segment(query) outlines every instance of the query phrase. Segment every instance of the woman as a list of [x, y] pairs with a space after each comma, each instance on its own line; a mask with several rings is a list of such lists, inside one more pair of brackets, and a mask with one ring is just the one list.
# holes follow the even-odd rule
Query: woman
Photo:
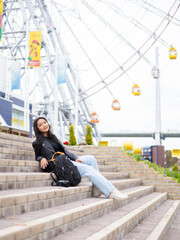
[[49, 123], [47, 121], [44, 117], [38, 117], [34, 122], [33, 126], [36, 139], [32, 144], [35, 151], [36, 160], [40, 162], [40, 166], [44, 171], [49, 172], [52, 170], [49, 165], [48, 162], [52, 157], [53, 154], [58, 151], [63, 152], [72, 162], [77, 167], [81, 177], [87, 176], [96, 188], [93, 189], [94, 193], [93, 196], [99, 196], [102, 192], [107, 198], [119, 200], [126, 199], [127, 195], [121, 193], [99, 172], [98, 166], [95, 157], [90, 155], [77, 157], [66, 149], [52, 132], [51, 132]]

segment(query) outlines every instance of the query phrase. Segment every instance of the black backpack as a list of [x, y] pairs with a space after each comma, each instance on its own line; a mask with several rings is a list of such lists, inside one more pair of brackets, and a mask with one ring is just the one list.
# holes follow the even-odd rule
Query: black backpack
[[[81, 177], [79, 172], [77, 168], [68, 158], [64, 153], [60, 152], [57, 152], [53, 154], [52, 158], [49, 162], [51, 168], [53, 169], [50, 175], [53, 181], [52, 181], [51, 185], [54, 186], [62, 186], [66, 187], [70, 186], [74, 186], [78, 185], [81, 181]], [[54, 158], [55, 154], [56, 155], [59, 154], [55, 159]], [[55, 177], [55, 179], [53, 175], [57, 176]]]

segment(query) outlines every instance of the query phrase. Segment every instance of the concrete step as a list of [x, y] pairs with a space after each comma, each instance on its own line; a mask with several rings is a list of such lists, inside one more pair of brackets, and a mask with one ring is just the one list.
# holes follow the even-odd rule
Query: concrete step
[[[1, 158], [0, 161], [0, 165], [5, 166], [9, 165], [11, 166], [15, 165], [14, 166], [20, 165], [24, 166], [28, 166], [29, 163], [29, 166], [36, 166], [40, 163], [37, 161], [36, 162], [34, 155], [33, 158], [32, 158], [29, 160], [21, 158], [21, 159], [16, 158], [18, 159], [12, 158], [14, 159], [10, 158]], [[102, 159], [98, 159], [100, 160], [97, 160], [98, 165], [101, 166], [106, 166], [107, 169], [110, 166], [110, 167], [112, 166], [116, 167], [118, 166], [114, 166], [112, 163], [111, 166], [109, 165], [108, 166], [104, 165], [104, 160]], [[25, 163], [22, 162], [27, 162], [27, 164]]]
[[73, 152], [73, 151], [81, 153], [88, 155], [94, 155], [98, 158], [104, 158], [102, 157], [110, 158], [112, 157], [117, 158], [118, 156], [121, 157], [129, 158], [126, 154], [121, 151], [123, 150], [113, 149], [108, 148], [106, 149], [101, 149], [93, 150], [95, 149], [90, 150], [92, 149], [86, 149], [88, 150], [84, 149], [79, 150], [76, 148], [74, 148], [67, 146], [66, 147], [68, 150]]
[[106, 161], [107, 159], [107, 161], [112, 159], [114, 160], [118, 159], [116, 160], [121, 159], [119, 160], [124, 159], [129, 159], [123, 155], [125, 154], [119, 153], [115, 153], [117, 152], [111, 153], [104, 153], [106, 152], [100, 153], [98, 154], [92, 151], [92, 152], [89, 153], [85, 152], [82, 154], [87, 155], [93, 155], [98, 159], [104, 158]]
[[85, 152], [87, 154], [91, 154], [93, 152], [95, 154], [99, 156], [100, 155], [111, 155], [115, 156], [119, 155], [123, 155], [125, 154], [121, 151], [123, 150], [112, 149], [106, 148], [108, 149], [101, 149], [97, 150], [99, 149], [95, 150], [86, 150], [82, 151]]
[[41, 170], [41, 168], [39, 166], [39, 162], [34, 160], [35, 161], [29, 160], [24, 160], [6, 159], [0, 159], [0, 172], [40, 172]]
[[32, 144], [24, 142], [14, 141], [7, 139], [1, 139], [0, 137], [0, 147], [3, 148], [9, 148], [18, 149], [32, 151], [33, 149]]
[[127, 234], [123, 240], [133, 240], [136, 235], [136, 239], [142, 240], [146, 239], [147, 240], [157, 240], [164, 239], [167, 233], [172, 222], [175, 217], [180, 206], [180, 201], [176, 200], [166, 200], [165, 202], [154, 211], [151, 213], [149, 217], [135, 227], [131, 232]]
[[165, 240], [179, 240], [180, 238], [180, 210], [178, 210], [177, 214], [174, 220], [173, 222], [172, 220], [172, 225], [169, 224], [170, 229], [169, 230], [164, 239]]
[[[52, 180], [49, 173], [41, 172], [14, 172], [10, 173], [2, 172], [4, 173], [0, 173], [0, 190], [20, 189], [25, 188], [33, 187], [50, 186]], [[102, 175], [108, 179], [110, 180], [117, 179], [125, 179], [129, 177], [128, 173], [112, 172], [114, 173], [108, 172], [102, 172]], [[90, 180], [86, 177], [83, 177], [81, 182], [86, 182]]]
[[[5, 139], [0, 138], [0, 158], [11, 159], [23, 159], [23, 155], [25, 160], [34, 160], [34, 151], [32, 147], [32, 138], [30, 142], [26, 142], [20, 141], [16, 138], [19, 136], [15, 136], [15, 140], [10, 138], [7, 133], [6, 135], [9, 137], [8, 139], [4, 138]], [[110, 162], [126, 160], [126, 155], [120, 151], [116, 152], [115, 150], [112, 150], [112, 152], [106, 151], [109, 153], [104, 152], [84, 151], [79, 150], [78, 152], [76, 148], [70, 148], [66, 146], [65, 147], [76, 155], [78, 156], [85, 155], [94, 155], [97, 159], [99, 161], [103, 160], [108, 163]]]
[[[65, 145], [65, 147], [69, 150], [73, 152], [75, 152], [76, 155], [83, 155], [88, 154], [93, 155], [97, 155], [97, 158], [104, 158], [102, 157], [106, 155], [110, 158], [112, 158], [113, 155], [115, 158], [120, 155], [126, 157], [126, 154], [122, 152], [122, 150], [117, 147], [105, 147], [87, 146], [71, 146]], [[23, 148], [23, 145], [32, 149], [32, 143], [34, 140], [35, 139], [20, 136], [8, 134], [0, 132], [0, 147], [8, 147], [9, 149], [10, 145], [12, 145], [11, 147], [15, 146], [16, 144], [20, 149], [21, 145]], [[3, 143], [4, 140], [4, 144], [5, 145], [1, 146]]]
[[99, 165], [99, 164], [98, 162], [100, 172], [117, 172], [117, 167], [113, 165], [106, 166], [104, 165]]
[[[92, 187], [90, 183], [82, 183], [75, 187], [64, 188], [62, 187], [43, 187], [31, 188], [12, 190], [1, 191], [0, 202], [0, 213], [1, 213], [0, 217], [2, 218], [13, 215], [41, 209], [70, 202], [86, 198], [92, 197]], [[155, 189], [152, 187], [146, 187], [140, 186], [142, 180], [134, 179], [127, 179], [123, 180], [110, 181], [120, 190], [123, 190], [133, 188], [131, 192], [135, 191], [142, 195], [142, 192], [147, 193], [151, 192]]]
[[36, 211], [63, 204], [91, 197], [92, 195], [92, 187], [89, 185], [80, 185], [82, 186], [65, 188], [61, 187], [47, 187], [27, 188], [19, 190], [9, 190], [1, 192], [0, 201], [1, 206], [0, 209], [1, 215], [1, 219], [9, 216], [13, 216], [33, 211]]
[[[0, 147], [0, 159], [8, 159], [25, 160], [35, 160], [35, 157], [34, 150], [30, 148], [32, 150], [27, 150], [23, 148], [19, 149], [11, 147]], [[90, 154], [93, 155], [96, 157], [98, 163], [103, 164], [108, 161], [108, 159], [112, 157], [113, 156], [106, 158], [107, 157], [102, 157], [98, 158], [97, 156], [92, 153]], [[78, 154], [77, 152], [72, 151], [75, 155], [80, 156], [89, 155], [85, 153]]]
[[[39, 166], [39, 162], [38, 161], [24, 160], [20, 160], [0, 159], [0, 172], [40, 172], [41, 170]], [[109, 165], [107, 166], [103, 165], [103, 162], [98, 161], [99, 166], [99, 170], [103, 172], [117, 172], [117, 167], [113, 165]], [[102, 164], [99, 164], [100, 163]]]
[[34, 151], [30, 150], [25, 150], [9, 148], [4, 148], [0, 147], [0, 159], [8, 159], [25, 160], [35, 160], [35, 156]]
[[41, 173], [37, 172], [31, 173], [15, 172], [17, 173], [0, 173], [0, 190], [20, 189], [25, 188], [34, 187], [49, 186], [50, 184], [50, 177], [48, 173]]
[[22, 136], [18, 136], [13, 134], [9, 134], [2, 132], [0, 132], [0, 139], [4, 139], [18, 142], [28, 143], [30, 144], [34, 141], [33, 138], [24, 137]]
[[[88, 223], [85, 223], [84, 225], [73, 230], [55, 237], [55, 240], [64, 240], [69, 239], [67, 240], [77, 239], [82, 240], [87, 239], [85, 240], [106, 239], [124, 239], [124, 236], [136, 226], [140, 222], [147, 218], [151, 213], [155, 209], [162, 204], [163, 204], [166, 199], [166, 194], [160, 194], [154, 193], [151, 195], [149, 195], [142, 198], [138, 199], [138, 201], [133, 202], [119, 208], [102, 217], [92, 220]], [[136, 238], [136, 235], [134, 235], [134, 240], [140, 238]]]
[[[96, 155], [100, 158], [106, 155], [110, 157], [111, 158], [112, 156], [117, 157], [115, 156], [121, 155], [126, 157], [126, 155], [122, 150], [117, 147], [108, 147], [84, 146], [85, 147], [79, 146], [71, 146], [65, 145], [66, 148], [71, 151], [76, 153], [77, 155], [88, 154], [93, 155], [91, 154]], [[9, 141], [11, 142], [12, 146], [16, 145], [23, 146], [25, 143], [25, 146], [32, 148], [32, 143], [34, 140], [33, 138], [29, 138], [15, 135], [8, 134], [6, 133], [0, 132], [0, 144], [2, 144], [4, 140], [4, 143], [6, 146]]]
[[[163, 202], [167, 199], [167, 194], [152, 193], [147, 196], [143, 197], [141, 201], [135, 201], [132, 203], [130, 198], [122, 201], [115, 201], [111, 199], [97, 198], [93, 198], [85, 199], [58, 206], [52, 207], [45, 210], [41, 210], [20, 215], [0, 220], [0, 239], [19, 239], [17, 240], [26, 239], [41, 239], [52, 239], [60, 233], [68, 231], [73, 228], [81, 225], [91, 220], [99, 217], [112, 211], [121, 207], [130, 202], [131, 206], [127, 207], [128, 214], [130, 215], [128, 219], [131, 223], [136, 217], [138, 221], [140, 217], [141, 219]], [[138, 210], [132, 211], [132, 208], [136, 209], [138, 204]], [[145, 204], [141, 205], [145, 202]]]
[[[82, 182], [76, 187], [64, 188], [50, 186], [51, 180], [49, 173], [40, 172], [39, 164], [35, 159], [32, 143], [33, 139], [29, 139], [24, 137], [14, 135], [6, 134], [0, 132], [0, 221], [0, 239], [7, 240], [21, 240], [64, 239], [68, 240], [75, 239], [114, 239], [135, 240], [133, 239], [163, 240], [164, 236], [169, 237], [165, 240], [173, 240], [172, 235], [178, 240], [180, 217], [178, 201], [167, 200], [167, 193], [160, 193], [154, 192], [154, 186], [141, 186], [141, 179], [129, 179], [129, 176], [137, 177], [147, 175], [152, 172], [144, 164], [139, 171], [139, 164], [128, 156], [120, 149], [116, 147], [104, 147], [86, 146], [80, 147], [64, 146], [70, 151], [74, 153], [78, 156], [83, 155], [93, 155], [96, 157], [101, 173], [113, 183], [119, 190], [128, 195], [128, 199], [123, 201], [117, 201], [106, 199], [104, 195], [98, 198], [92, 198], [92, 187], [87, 177], [83, 177]], [[143, 230], [152, 221], [154, 226], [151, 231], [146, 231], [145, 239], [141, 238], [139, 227]], [[154, 175], [154, 180], [159, 182], [159, 176]], [[167, 232], [172, 222], [172, 228]], [[177, 216], [173, 223], [173, 219], [177, 213]]]
[[[117, 162], [122, 165], [127, 164], [127, 165], [131, 164], [135, 165], [133, 164], [137, 164], [136, 160], [134, 159], [128, 158], [120, 155], [116, 157], [112, 157], [114, 156], [105, 159], [105, 164], [108, 164], [110, 162], [115, 163], [113, 162]], [[98, 156], [97, 157], [98, 159]]]
[[67, 148], [71, 149], [69, 150], [73, 150], [82, 151], [91, 152], [93, 151], [98, 153], [99, 152], [105, 152], [112, 151], [123, 152], [121, 148], [119, 147], [111, 147], [109, 146], [105, 147], [101, 147], [93, 145], [85, 145], [75, 146], [71, 146], [67, 145]]

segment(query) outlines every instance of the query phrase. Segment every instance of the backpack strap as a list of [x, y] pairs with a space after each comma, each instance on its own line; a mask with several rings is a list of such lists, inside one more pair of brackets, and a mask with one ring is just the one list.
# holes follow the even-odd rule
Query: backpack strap
[[57, 186], [57, 180], [54, 178], [53, 173], [54, 172], [50, 172], [50, 175], [53, 181], [51, 182], [51, 186]]
[[61, 155], [65, 155], [65, 153], [61, 152], [57, 151], [59, 152], [55, 152], [52, 157], [50, 161], [52, 161], [54, 164], [55, 166], [55, 161], [54, 156], [57, 154]]

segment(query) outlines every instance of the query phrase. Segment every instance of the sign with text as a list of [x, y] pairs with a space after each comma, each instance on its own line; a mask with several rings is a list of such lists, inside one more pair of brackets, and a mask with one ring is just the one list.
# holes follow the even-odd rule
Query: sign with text
[[28, 66], [32, 68], [36, 67], [40, 67], [41, 61], [40, 63], [41, 59], [40, 53], [41, 49], [41, 31], [34, 31], [29, 33], [29, 49]]
[[3, 0], [0, 0], [0, 42], [2, 38], [2, 25], [3, 11]]

